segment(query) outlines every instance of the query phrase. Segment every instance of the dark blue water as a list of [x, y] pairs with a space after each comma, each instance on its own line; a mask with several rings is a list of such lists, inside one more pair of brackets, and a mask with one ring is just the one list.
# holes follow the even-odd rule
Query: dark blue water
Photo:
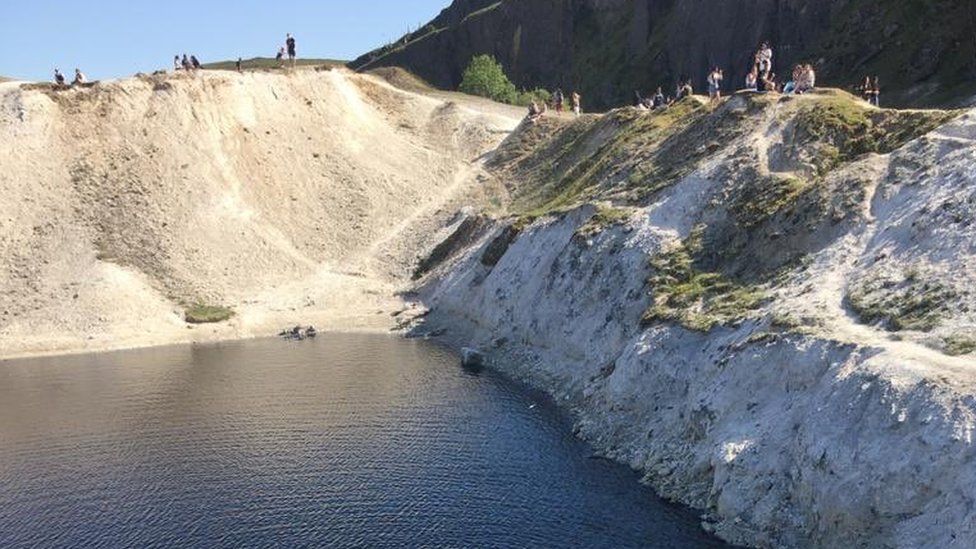
[[695, 515], [660, 501], [626, 468], [590, 458], [590, 450], [572, 437], [566, 419], [540, 396], [492, 374], [464, 372], [452, 353], [430, 344], [382, 336], [331, 335], [295, 345], [272, 340], [201, 347], [173, 347], [133, 352], [0, 363], [0, 547], [698, 547], [718, 545], [700, 529]]

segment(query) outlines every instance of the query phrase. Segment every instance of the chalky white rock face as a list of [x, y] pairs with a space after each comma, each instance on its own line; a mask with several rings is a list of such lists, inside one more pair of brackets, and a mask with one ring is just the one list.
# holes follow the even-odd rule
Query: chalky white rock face
[[[800, 243], [810, 253], [762, 286], [768, 298], [759, 309], [737, 321], [702, 332], [666, 322], [641, 323], [642, 315], [656, 297], [650, 260], [690, 237], [697, 223], [715, 216], [716, 203], [733, 183], [726, 165], [745, 146], [766, 154], [783, 136], [765, 126], [706, 162], [632, 214], [627, 222], [592, 235], [579, 231], [597, 210], [590, 206], [538, 220], [522, 232], [493, 267], [481, 261], [485, 250], [504, 230], [500, 227], [430, 277], [421, 294], [433, 311], [420, 331], [447, 329], [451, 341], [485, 350], [494, 366], [542, 388], [578, 412], [578, 430], [596, 449], [641, 471], [664, 495], [708, 511], [717, 532], [730, 541], [761, 546], [816, 546], [973, 547], [976, 543], [976, 445], [976, 362], [971, 355], [951, 356], [951, 343], [973, 341], [976, 276], [976, 113], [970, 113], [887, 154], [863, 157], [827, 176], [827, 181], [859, 179], [857, 215], [797, 239], [786, 224], [782, 235], [758, 250], [771, 256]], [[890, 325], [864, 317], [871, 304], [879, 303], [912, 318], [897, 296], [912, 283], [942, 300], [922, 330], [909, 326], [895, 333]]]
[[[469, 161], [494, 147], [517, 123], [522, 110], [466, 107], [464, 98], [431, 97], [399, 90], [379, 79], [342, 71], [298, 71], [288, 74], [212, 72], [136, 78], [100, 83], [91, 88], [58, 91], [42, 86], [0, 83], [0, 358], [35, 353], [90, 350], [272, 334], [283, 326], [300, 323], [338, 329], [388, 329], [391, 315], [376, 312], [397, 308], [395, 272], [414, 259], [404, 234], [467, 189], [477, 168]], [[238, 315], [221, 326], [189, 327], [183, 322], [183, 307], [196, 302], [233, 308]]]
[[[606, 205], [580, 205], [528, 221], [494, 220], [478, 211], [515, 209], [520, 193], [547, 188], [482, 160], [490, 150], [498, 160], [523, 147], [547, 150], [544, 132], [495, 149], [516, 127], [522, 111], [452, 94], [398, 90], [379, 78], [339, 71], [139, 77], [66, 92], [6, 82], [0, 92], [0, 357], [266, 335], [299, 322], [327, 329], [383, 329], [424, 314], [422, 306], [407, 310], [395, 292], [410, 287], [407, 275], [423, 276], [416, 292], [431, 312], [417, 329], [478, 351], [490, 364], [545, 389], [578, 412], [579, 432], [603, 453], [641, 470], [664, 495], [708, 511], [718, 534], [732, 541], [763, 546], [976, 546], [974, 432], [976, 398], [976, 319], [976, 111], [880, 154], [844, 156], [838, 148], [802, 140], [798, 114], [830, 106], [861, 117], [836, 91], [786, 100], [737, 96], [714, 110], [693, 99], [656, 119], [626, 110], [600, 117], [549, 118], [555, 125], [592, 124], [573, 154], [602, 155], [616, 131], [631, 131], [623, 142], [650, 168], [637, 180], [681, 174], [636, 199], [627, 174], [597, 162], [602, 199], [627, 208], [606, 216]], [[220, 326], [189, 329], [182, 311], [193, 302], [232, 307], [238, 315]], [[667, 260], [702, 259], [700, 278], [667, 282]], [[667, 295], [704, 290], [723, 298], [721, 311], [694, 300], [668, 302]], [[884, 128], [915, 135], [903, 121], [932, 122], [924, 113], [910, 113]], [[544, 155], [534, 174], [557, 172], [559, 162]]]

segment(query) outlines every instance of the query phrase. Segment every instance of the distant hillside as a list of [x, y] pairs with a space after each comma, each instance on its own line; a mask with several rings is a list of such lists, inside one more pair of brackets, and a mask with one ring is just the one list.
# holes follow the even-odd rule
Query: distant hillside
[[867, 74], [880, 75], [887, 104], [944, 105], [964, 102], [976, 94], [976, 2], [953, 0], [912, 0], [880, 2], [861, 0], [756, 0], [748, 3], [719, 0], [457, 0], [424, 28], [350, 63], [356, 69], [396, 65], [409, 69], [435, 85], [455, 89], [469, 60], [474, 54], [491, 53], [503, 63], [518, 85], [528, 88], [539, 86], [580, 89], [590, 106], [604, 107], [629, 102], [635, 89], [646, 92], [660, 84], [670, 91], [681, 74], [690, 76], [701, 89], [709, 66], [715, 63], [725, 68], [727, 86], [736, 88], [742, 82], [757, 44], [766, 38], [776, 46], [776, 70], [785, 76], [796, 62], [812, 62], [818, 67], [821, 81], [849, 89]]
[[[280, 64], [277, 60], [270, 58], [259, 57], [242, 60], [242, 68], [245, 70], [265, 70], [278, 68]], [[341, 66], [346, 65], [345, 61], [326, 59], [296, 59], [296, 65], [301, 66], [324, 66], [328, 67]], [[210, 70], [236, 70], [236, 60], [228, 60], [203, 64], [204, 68]]]

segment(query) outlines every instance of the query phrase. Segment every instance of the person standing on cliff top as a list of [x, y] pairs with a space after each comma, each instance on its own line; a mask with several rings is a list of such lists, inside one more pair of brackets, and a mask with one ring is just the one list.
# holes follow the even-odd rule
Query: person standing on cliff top
[[580, 116], [582, 112], [581, 109], [581, 96], [578, 92], [574, 91], [571, 96], [572, 103], [572, 107], [573, 111], [576, 116]]
[[180, 58], [178, 54], [174, 56], [173, 64], [174, 66], [174, 71], [179, 71], [181, 68]]
[[561, 113], [563, 109], [564, 95], [561, 88], [557, 88], [554, 93], [552, 97], [555, 109], [557, 113]]
[[712, 69], [707, 78], [709, 95], [711, 102], [718, 102], [721, 98], [721, 84], [724, 78], [723, 71], [716, 66]]
[[294, 67], [296, 63], [297, 52], [295, 39], [289, 32], [286, 36], [286, 45], [288, 57], [292, 67]]
[[756, 61], [758, 72], [760, 78], [764, 75], [772, 71], [773, 51], [768, 42], [763, 42], [758, 51], [756, 57]]

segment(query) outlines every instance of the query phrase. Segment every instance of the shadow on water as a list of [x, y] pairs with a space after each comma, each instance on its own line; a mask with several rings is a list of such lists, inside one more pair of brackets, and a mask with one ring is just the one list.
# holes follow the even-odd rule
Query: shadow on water
[[283, 546], [376, 547], [430, 546], [443, 547], [688, 547], [723, 546], [700, 529], [695, 514], [660, 500], [625, 467], [592, 458], [589, 447], [572, 436], [570, 421], [549, 398], [486, 369], [461, 368], [456, 354], [430, 343], [385, 336], [322, 334], [317, 340], [294, 343], [270, 340], [148, 350], [0, 363], [0, 547], [176, 546], [191, 547]]

